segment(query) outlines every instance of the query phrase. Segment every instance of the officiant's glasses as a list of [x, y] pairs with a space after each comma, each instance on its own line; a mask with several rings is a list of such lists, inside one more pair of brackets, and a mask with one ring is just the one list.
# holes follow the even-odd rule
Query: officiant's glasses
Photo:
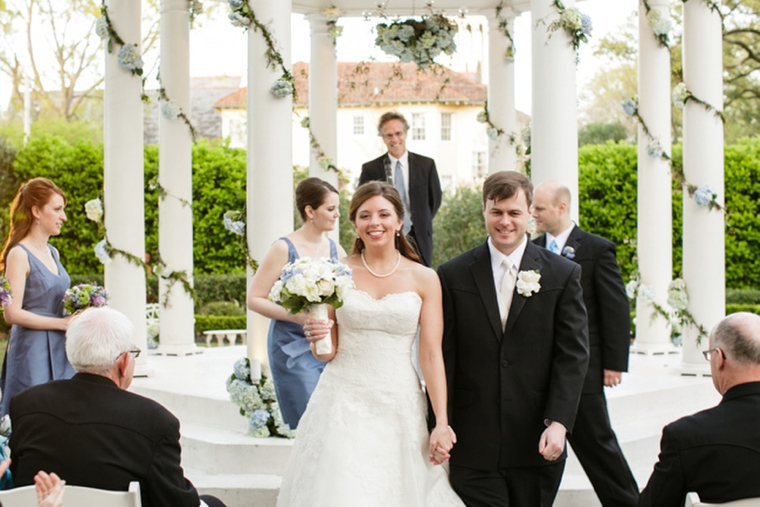
[[120, 354], [119, 355], [115, 360], [118, 360], [122, 355], [127, 353], [132, 354], [133, 354], [135, 359], [139, 357], [141, 350], [137, 347], [133, 350], [125, 351]]

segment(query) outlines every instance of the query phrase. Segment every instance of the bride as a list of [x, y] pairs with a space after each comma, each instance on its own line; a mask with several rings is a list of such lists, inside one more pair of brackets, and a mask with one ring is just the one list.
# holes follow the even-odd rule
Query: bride
[[[343, 260], [352, 270], [356, 289], [347, 292], [343, 306], [334, 313], [336, 324], [331, 330], [333, 353], [315, 357], [328, 363], [301, 420], [291, 457], [285, 472], [277, 503], [278, 507], [365, 506], [431, 507], [464, 505], [450, 487], [446, 470], [436, 465], [447, 460], [457, 437], [447, 423], [445, 374], [441, 348], [443, 321], [440, 283], [434, 271], [422, 265], [402, 232], [404, 210], [397, 192], [393, 186], [383, 182], [369, 182], [358, 188], [350, 204], [349, 215], [358, 236], [351, 254]], [[436, 426], [428, 436], [426, 419], [427, 403], [412, 362], [412, 345], [419, 326], [419, 359], [431, 405], [436, 417]], [[327, 336], [331, 323], [308, 320], [305, 329], [311, 342]]]

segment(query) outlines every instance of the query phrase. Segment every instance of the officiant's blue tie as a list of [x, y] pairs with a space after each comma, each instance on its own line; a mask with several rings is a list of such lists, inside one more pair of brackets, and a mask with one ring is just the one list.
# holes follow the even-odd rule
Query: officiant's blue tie
[[394, 173], [394, 185], [400, 194], [405, 210], [405, 215], [403, 229], [404, 234], [408, 234], [411, 228], [411, 222], [410, 213], [411, 215], [408, 196], [406, 190], [403, 172], [401, 162], [397, 160]]
[[556, 240], [552, 240], [552, 241], [549, 246], [549, 250], [553, 253], [555, 254], [559, 254], [559, 248], [557, 243]]

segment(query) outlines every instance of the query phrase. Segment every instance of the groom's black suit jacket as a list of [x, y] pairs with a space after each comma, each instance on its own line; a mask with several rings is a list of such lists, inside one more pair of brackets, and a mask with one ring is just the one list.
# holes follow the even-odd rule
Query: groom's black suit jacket
[[514, 292], [505, 332], [502, 331], [489, 249], [487, 242], [440, 266], [438, 271], [443, 291], [444, 325], [443, 349], [447, 376], [450, 424], [458, 436], [450, 457], [453, 465], [482, 470], [495, 470], [499, 468], [543, 466], [550, 464], [538, 452], [539, 441], [548, 421], [558, 421], [572, 431], [589, 357], [586, 317], [580, 285], [580, 267], [528, 241], [519, 271], [538, 270], [541, 275], [539, 291], [527, 297]]
[[[433, 257], [433, 219], [442, 201], [442, 192], [439, 178], [434, 160], [430, 158], [410, 152], [408, 152], [409, 178], [407, 192], [409, 196], [412, 224], [412, 235], [416, 242], [424, 264], [432, 267]], [[369, 181], [387, 181], [385, 161], [388, 157], [387, 153], [363, 165], [359, 181], [360, 185]]]
[[9, 442], [13, 458], [11, 468], [15, 484], [19, 486], [34, 484], [34, 476], [40, 470], [54, 472], [71, 485], [126, 491], [130, 481], [140, 481], [143, 507], [198, 507], [200, 500], [194, 487], [184, 476], [180, 463], [179, 422], [169, 411], [154, 401], [121, 389], [110, 378], [78, 372], [72, 379], [55, 381], [29, 388], [12, 398], [9, 412], [14, 428]]

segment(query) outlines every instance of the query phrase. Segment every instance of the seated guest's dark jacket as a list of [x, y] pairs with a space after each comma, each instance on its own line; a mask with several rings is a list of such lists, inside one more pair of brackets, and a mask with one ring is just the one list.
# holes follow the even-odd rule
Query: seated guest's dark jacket
[[121, 389], [108, 378], [79, 372], [71, 380], [60, 380], [36, 386], [19, 393], [11, 401], [9, 412], [13, 426], [10, 442], [12, 461], [11, 468], [16, 486], [30, 485], [39, 469], [56, 473], [70, 485], [84, 486], [112, 490], [127, 490], [130, 481], [139, 480], [143, 507], [199, 507], [199, 497], [194, 487], [184, 476], [180, 463], [179, 422], [168, 410], [152, 400]]

